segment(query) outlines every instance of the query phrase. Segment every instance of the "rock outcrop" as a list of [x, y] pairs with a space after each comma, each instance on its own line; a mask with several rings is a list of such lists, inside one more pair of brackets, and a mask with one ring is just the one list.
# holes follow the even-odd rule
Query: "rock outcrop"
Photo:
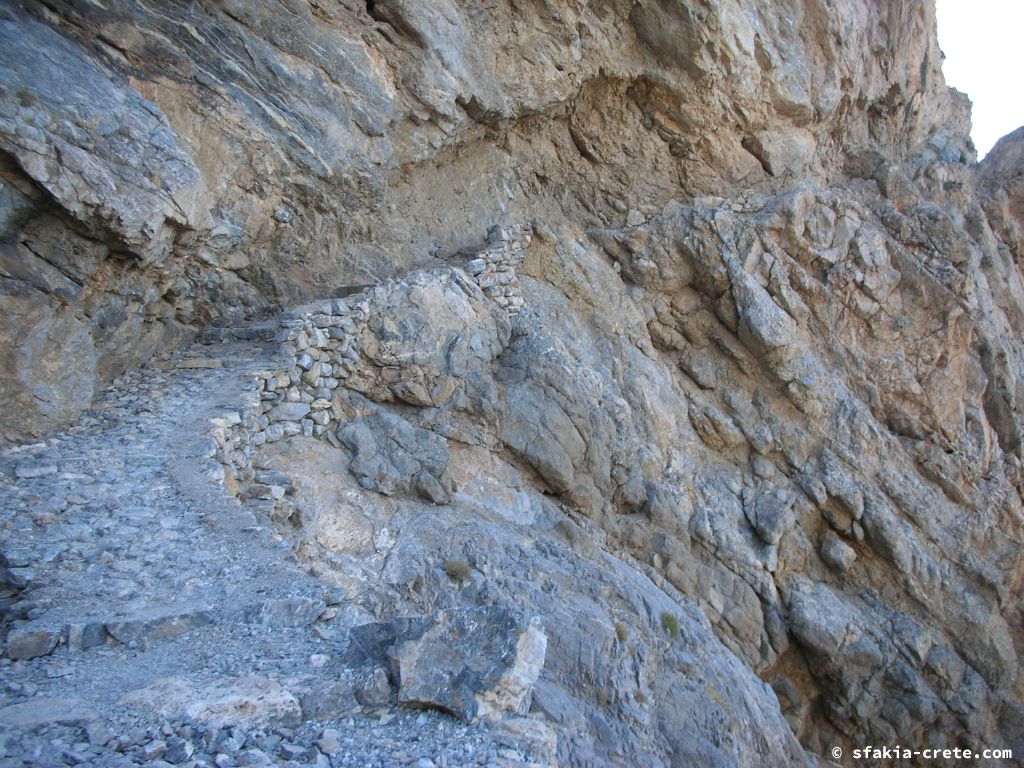
[[840, 177], [853, 154], [869, 147], [899, 161], [922, 150], [958, 161], [967, 120], [962, 101], [943, 88], [931, 7], [896, 9], [885, 6], [760, 8], [750, 3], [712, 3], [692, 9], [659, 2], [594, 7], [548, 1], [530, 9], [504, 3], [478, 13], [451, 3], [374, 2], [197, 4], [169, 11], [129, 2], [24, 4], [6, 0], [0, 14], [0, 37], [8, 54], [0, 66], [0, 201], [6, 352], [0, 372], [6, 408], [1, 425], [10, 437], [33, 435], [74, 420], [99, 385], [211, 323], [230, 322], [435, 263], [481, 243], [492, 224], [535, 219], [585, 228], [636, 222], [674, 199], [784, 188], [808, 173], [824, 179]]
[[[214, 420], [204, 466], [289, 545], [306, 571], [344, 591], [341, 609], [307, 597], [249, 605], [241, 621], [300, 630], [336, 618], [343, 629], [337, 657], [364, 668], [361, 705], [435, 707], [465, 719], [509, 717], [566, 765], [803, 765], [864, 743], [1011, 748], [1024, 755], [1024, 630], [1019, 597], [1024, 583], [1024, 280], [1024, 132], [1006, 136], [979, 165], [968, 136], [969, 102], [943, 83], [932, 3], [566, 2], [463, 4], [437, 0], [102, 5], [52, 0], [0, 8], [0, 303], [8, 319], [0, 371], [4, 439], [16, 442], [73, 422], [105, 381], [190, 341], [246, 341], [276, 348], [244, 397]], [[63, 641], [10, 608], [25, 583], [12, 571], [1, 607], [14, 616], [8, 655], [41, 658]], [[11, 482], [45, 484], [45, 469], [23, 463]]]

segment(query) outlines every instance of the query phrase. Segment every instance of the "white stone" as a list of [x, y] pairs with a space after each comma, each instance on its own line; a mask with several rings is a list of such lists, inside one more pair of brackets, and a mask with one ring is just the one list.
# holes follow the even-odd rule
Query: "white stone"
[[301, 721], [301, 709], [295, 696], [279, 684], [265, 678], [252, 676], [248, 677], [198, 681], [188, 678], [164, 678], [124, 696], [120, 703], [166, 719], [187, 719], [206, 726], [255, 728], [273, 725], [294, 725]]

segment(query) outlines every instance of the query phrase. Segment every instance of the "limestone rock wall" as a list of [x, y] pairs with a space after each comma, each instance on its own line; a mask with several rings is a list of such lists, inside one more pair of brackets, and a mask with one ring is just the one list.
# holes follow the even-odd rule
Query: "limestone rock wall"
[[[943, 84], [932, 3], [717, 0], [466, 4], [447, 1], [148, 3], [2, 2], [0, 14], [0, 301], [8, 319], [0, 370], [5, 437], [16, 440], [73, 420], [100, 383], [203, 330], [203, 338], [276, 336], [289, 363], [261, 378], [250, 402], [215, 428], [229, 483], [266, 504], [312, 569], [350, 583], [373, 618], [498, 598], [557, 621], [535, 708], [561, 727], [560, 755], [571, 764], [632, 758], [656, 764], [792, 759], [862, 742], [1008, 746], [1024, 753], [1021, 588], [1024, 578], [1021, 375], [1023, 370], [1021, 132], [1006, 137], [980, 165], [968, 138], [969, 102]], [[433, 563], [456, 548], [481, 575], [452, 598]], [[685, 605], [684, 630], [697, 655], [656, 645], [658, 614]], [[741, 693], [714, 708], [703, 660]], [[740, 731], [754, 700], [768, 740], [755, 745]], [[614, 626], [625, 619], [643, 623], [642, 643], [624, 644]], [[286, 308], [278, 321], [240, 326]], [[729, 747], [714, 751], [714, 733], [728, 734]], [[566, 561], [591, 577], [581, 586]]]
[[[255, 374], [250, 399], [213, 419], [211, 455], [230, 490], [276, 525], [314, 575], [335, 583], [363, 613], [354, 615], [349, 652], [371, 646], [388, 625], [359, 620], [396, 616], [403, 627], [409, 614], [434, 610], [519, 612], [536, 617], [534, 645], [550, 634], [550, 652], [519, 649], [533, 663], [483, 697], [465, 697], [476, 667], [462, 656], [495, 652], [495, 628], [475, 620], [457, 635], [418, 649], [395, 645], [392, 677], [402, 703], [441, 708], [463, 718], [500, 716], [527, 709], [553, 725], [561, 765], [696, 761], [718, 765], [801, 764], [808, 762], [768, 686], [719, 642], [698, 606], [667, 585], [657, 586], [627, 551], [560, 502], [544, 499], [544, 474], [532, 482], [532, 463], [555, 461], [558, 434], [539, 447], [522, 446], [517, 437], [551, 422], [553, 405], [540, 401], [529, 412], [540, 424], [501, 404], [514, 390], [501, 374], [518, 311], [500, 294], [490, 297], [461, 270], [446, 267], [413, 272], [348, 298], [310, 304], [279, 316], [280, 367]], [[595, 453], [609, 449], [595, 440]]]
[[210, 322], [231, 322], [383, 279], [480, 245], [492, 225], [539, 219], [612, 227], [656, 211], [671, 199], [782, 187], [807, 173], [818, 179], [841, 178], [852, 155], [867, 148], [897, 160], [922, 152], [965, 157], [966, 104], [942, 85], [931, 4], [902, 7], [880, 2], [866, 4], [705, 2], [690, 6], [661, 2], [495, 4], [482, 9], [449, 2], [203, 2], [186, 4], [3, 1], [0, 34], [7, 54], [0, 66], [0, 253], [9, 339], [66, 337], [61, 357], [67, 386], [48, 378], [46, 352], [7, 356], [0, 374], [5, 397], [20, 404], [1, 418], [10, 438], [36, 434], [71, 420], [100, 383], [168, 348]]

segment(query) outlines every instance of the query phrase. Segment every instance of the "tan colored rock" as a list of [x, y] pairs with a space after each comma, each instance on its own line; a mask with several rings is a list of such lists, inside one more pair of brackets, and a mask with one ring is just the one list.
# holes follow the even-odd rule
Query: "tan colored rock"
[[539, 719], [526, 717], [513, 717], [490, 723], [487, 730], [500, 744], [517, 749], [530, 751], [535, 757], [534, 765], [557, 766], [557, 734], [551, 727]]
[[[173, 346], [198, 326], [265, 313], [274, 305], [344, 292], [484, 245], [488, 228], [541, 218], [582, 227], [621, 225], [628, 210], [643, 218], [672, 198], [772, 189], [801, 175], [826, 178], [843, 168], [844, 152], [870, 146], [898, 158], [933, 141], [937, 155], [957, 153], [966, 128], [965, 103], [943, 87], [932, 7], [871, 10], [858, 6], [742, 9], [734, 3], [712, 2], [701, 13], [657, 3], [601, 9], [558, 3], [524, 9], [502, 2], [473, 13], [457, 4], [394, 1], [368, 6], [334, 4], [324, 13], [244, 2], [195, 17], [193, 33], [143, 4], [125, 4], [111, 10], [7, 9], [2, 32], [8, 52], [0, 77], [9, 98], [0, 114], [0, 143], [5, 153], [0, 189], [5, 295], [57, 299], [92, 336], [72, 357], [95, 360], [99, 384]], [[70, 421], [79, 410], [19, 414], [21, 433]], [[87, 40], [122, 37], [123, 53], [112, 62], [75, 36]], [[79, 90], [65, 92], [63, 74], [71, 68], [79, 74]], [[514, 313], [522, 302], [516, 291], [498, 296]], [[24, 392], [48, 380], [34, 374]], [[160, 51], [140, 42], [158, 36]], [[58, 399], [77, 401], [74, 386]], [[19, 338], [33, 324], [17, 322]], [[196, 94], [217, 92], [216, 103]]]
[[301, 721], [302, 714], [299, 702], [293, 694], [277, 683], [265, 678], [252, 677], [194, 680], [187, 678], [164, 678], [124, 696], [120, 703], [163, 718], [184, 718], [199, 723], [216, 727], [235, 726], [246, 728], [257, 728], [275, 725], [294, 725]]
[[[374, 612], [415, 615], [501, 601], [553, 619], [543, 674], [533, 687], [536, 710], [558, 726], [559, 760], [582, 763], [793, 764], [862, 738], [1024, 745], [1024, 677], [1020, 673], [1024, 537], [1021, 132], [1009, 136], [975, 167], [966, 97], [944, 86], [933, 3], [800, 2], [466, 3], [413, 0], [283, 5], [242, 1], [205, 9], [188, 28], [144, 3], [6, 6], [0, 13], [0, 88], [0, 301], [8, 321], [0, 368], [4, 432], [19, 440], [73, 421], [101, 384], [207, 324], [229, 324], [315, 298], [319, 305], [280, 318], [290, 359], [259, 394], [267, 423], [246, 444], [233, 424], [218, 425], [216, 453], [242, 479], [255, 451], [295, 477], [295, 506], [280, 531], [324, 577], [351, 587]], [[533, 242], [495, 241], [486, 234], [532, 220]], [[115, 57], [92, 47], [135, 28]], [[271, 503], [284, 502], [286, 484], [256, 484]], [[439, 564], [465, 562], [468, 578], [453, 581]], [[507, 244], [513, 260], [487, 259]]]

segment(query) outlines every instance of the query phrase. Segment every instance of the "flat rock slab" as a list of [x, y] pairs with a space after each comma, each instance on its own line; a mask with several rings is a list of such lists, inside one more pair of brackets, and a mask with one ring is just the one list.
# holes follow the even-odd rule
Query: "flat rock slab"
[[7, 635], [6, 644], [6, 652], [8, 657], [12, 659], [30, 659], [49, 654], [54, 650], [58, 643], [59, 639], [55, 634], [45, 629], [30, 627], [12, 629]]
[[280, 684], [266, 678], [248, 677], [198, 681], [188, 678], [164, 678], [124, 696], [120, 703], [149, 712], [158, 717], [173, 719], [186, 719], [200, 724], [218, 727], [235, 726], [249, 728], [298, 724], [302, 719], [301, 707], [296, 697]]
[[298, 421], [304, 418], [309, 414], [311, 409], [309, 404], [298, 402], [286, 402], [273, 408], [269, 411], [268, 416], [271, 422], [284, 421]]
[[177, 369], [184, 370], [196, 370], [221, 368], [224, 365], [220, 359], [202, 358], [194, 358], [182, 360], [159, 360], [151, 362], [148, 367], [160, 371], [169, 371]]
[[41, 725], [58, 724], [76, 724], [90, 721], [94, 715], [93, 711], [78, 699], [68, 698], [37, 698], [28, 701], [0, 708], [0, 726], [31, 728]]
[[106, 632], [117, 641], [126, 644], [160, 640], [181, 635], [193, 629], [213, 624], [215, 620], [214, 615], [208, 611], [196, 611], [181, 614], [164, 616], [148, 619], [129, 620], [104, 624]]
[[325, 603], [318, 599], [303, 598], [299, 597], [269, 600], [249, 606], [243, 610], [243, 619], [248, 623], [274, 627], [300, 627], [309, 625], [317, 620], [326, 607]]

